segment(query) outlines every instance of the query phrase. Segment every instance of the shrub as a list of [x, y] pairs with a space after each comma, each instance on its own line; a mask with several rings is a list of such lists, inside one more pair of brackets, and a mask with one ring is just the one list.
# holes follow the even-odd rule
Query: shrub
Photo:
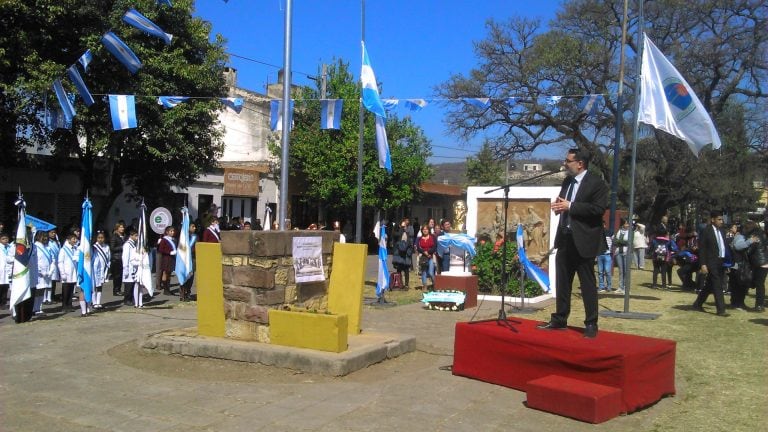
[[[501, 295], [502, 262], [503, 250], [501, 249], [497, 252], [493, 253], [493, 243], [485, 242], [476, 246], [476, 255], [472, 261], [473, 274], [478, 275], [478, 286], [480, 291]], [[519, 278], [521, 269], [517, 254], [517, 246], [515, 242], [506, 242], [507, 284], [505, 295], [520, 296]], [[526, 277], [524, 284], [526, 297], [534, 297], [542, 294], [543, 290], [536, 282]]]

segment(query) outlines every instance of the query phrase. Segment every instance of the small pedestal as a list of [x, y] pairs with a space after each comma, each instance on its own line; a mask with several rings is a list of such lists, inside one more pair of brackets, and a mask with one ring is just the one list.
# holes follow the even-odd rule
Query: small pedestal
[[435, 276], [435, 290], [457, 290], [465, 293], [466, 297], [464, 305], [465, 309], [475, 307], [477, 306], [478, 282], [478, 277], [468, 273], [450, 274], [453, 272], [448, 272]]

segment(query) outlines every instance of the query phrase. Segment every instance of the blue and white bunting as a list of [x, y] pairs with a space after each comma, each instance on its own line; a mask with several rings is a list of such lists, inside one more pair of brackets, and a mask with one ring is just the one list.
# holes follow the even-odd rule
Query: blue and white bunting
[[175, 266], [175, 270], [180, 286], [188, 280], [192, 273], [192, 254], [190, 241], [189, 224], [190, 225], [188, 208], [185, 206], [181, 208], [182, 218], [182, 223], [178, 243]]
[[83, 69], [84, 72], [88, 72], [87, 71], [88, 66], [92, 60], [92, 54], [90, 50], [90, 49], [83, 54], [81, 56], [78, 60], [78, 62], [82, 65]]
[[225, 98], [221, 98], [220, 101], [225, 105], [233, 110], [239, 114], [242, 109], [244, 101], [243, 98], [237, 97], [229, 97]]
[[544, 292], [550, 292], [550, 283], [549, 276], [542, 269], [531, 262], [527, 257], [524, 246], [523, 228], [523, 224], [519, 224], [517, 229], [516, 240], [518, 248], [518, 254], [519, 260], [527, 275], [530, 278], [537, 282]]
[[20, 192], [18, 198], [15, 204], [18, 209], [18, 222], [15, 239], [15, 251], [10, 294], [10, 307], [15, 317], [15, 306], [31, 297], [31, 280], [37, 280], [37, 275], [32, 275], [33, 271], [30, 268], [33, 246], [27, 235], [27, 228], [25, 224], [26, 218], [26, 204]]
[[548, 96], [546, 99], [546, 103], [549, 105], [554, 106], [558, 104], [562, 98], [562, 96]]
[[599, 94], [592, 94], [584, 96], [584, 97], [579, 104], [579, 109], [582, 113], [587, 115], [592, 116], [596, 114], [598, 108], [598, 104], [603, 101], [603, 95]]
[[109, 95], [109, 100], [111, 116], [114, 130], [120, 130], [138, 127], [135, 110], [135, 97], [132, 95]]
[[85, 104], [90, 107], [95, 102], [91, 94], [88, 89], [75, 65], [71, 65], [67, 70], [67, 73], [70, 79], [75, 86], [78, 92], [83, 99]]
[[173, 108], [181, 103], [187, 101], [190, 97], [182, 96], [158, 96], [157, 103], [167, 109]]
[[400, 100], [396, 99], [382, 99], [382, 103], [386, 111], [390, 111], [395, 109], [398, 105]]
[[411, 111], [420, 111], [429, 104], [428, 103], [427, 101], [423, 99], [405, 99], [404, 102], [405, 107], [409, 109]]
[[387, 265], [387, 242], [386, 227], [377, 222], [374, 229], [374, 234], [378, 241], [379, 246], [378, 249], [378, 271], [376, 289], [376, 294], [379, 299], [381, 299], [385, 292], [389, 287], [389, 273]]
[[172, 42], [173, 35], [165, 32], [153, 22], [134, 9], [130, 9], [123, 15], [123, 21], [132, 26], [146, 33], [157, 37], [163, 40], [168, 45]]
[[491, 99], [489, 98], [465, 98], [464, 101], [473, 106], [482, 109], [486, 109], [490, 107], [491, 105]]
[[107, 32], [102, 37], [101, 42], [111, 54], [113, 54], [133, 75], [142, 67], [142, 63], [131, 49], [117, 36], [112, 32]]
[[75, 109], [68, 97], [63, 87], [60, 79], [56, 79], [53, 83], [53, 89], [56, 95], [67, 123], [71, 123], [76, 113]]
[[375, 115], [375, 124], [376, 142], [378, 154], [379, 167], [385, 169], [388, 173], [392, 173], [392, 167], [391, 156], [386, 133], [386, 119]]
[[92, 249], [91, 238], [92, 240], [92, 205], [89, 199], [86, 197], [82, 205], [82, 217], [80, 243], [78, 247], [79, 251], [79, 258], [77, 264], [77, 269], [78, 285], [82, 290], [86, 302], [90, 303], [93, 297], [92, 295], [94, 288]]
[[[270, 127], [272, 131], [282, 131], [282, 117], [283, 113], [282, 104], [282, 100], [270, 100]], [[292, 119], [294, 107], [294, 102], [295, 101], [291, 100], [289, 106], [289, 118], [288, 122], [289, 126], [289, 131], [292, 127], [293, 121]]]
[[343, 105], [343, 99], [321, 99], [321, 129], [340, 129], [340, 123], [342, 115]]
[[166, 5], [170, 7], [173, 7], [172, 2], [171, 0], [157, 0], [157, 4], [160, 5]]

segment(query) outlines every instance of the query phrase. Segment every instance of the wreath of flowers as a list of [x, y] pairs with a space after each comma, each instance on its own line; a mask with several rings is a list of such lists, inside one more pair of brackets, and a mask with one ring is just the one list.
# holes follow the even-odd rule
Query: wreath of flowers
[[[464, 302], [459, 303], [455, 302], [445, 301], [424, 301], [426, 307], [430, 310], [453, 311], [459, 311], [464, 310]], [[465, 294], [464, 292], [456, 290], [438, 290], [433, 293], [448, 293]], [[427, 295], [425, 293], [425, 298]]]

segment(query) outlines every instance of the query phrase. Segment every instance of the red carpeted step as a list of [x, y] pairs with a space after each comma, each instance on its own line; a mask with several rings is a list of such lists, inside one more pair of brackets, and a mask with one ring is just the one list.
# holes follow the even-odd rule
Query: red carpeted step
[[595, 424], [604, 422], [617, 416], [621, 413], [622, 407], [621, 389], [557, 375], [548, 375], [548, 376], [527, 382], [527, 403], [528, 407], [569, 417]]

